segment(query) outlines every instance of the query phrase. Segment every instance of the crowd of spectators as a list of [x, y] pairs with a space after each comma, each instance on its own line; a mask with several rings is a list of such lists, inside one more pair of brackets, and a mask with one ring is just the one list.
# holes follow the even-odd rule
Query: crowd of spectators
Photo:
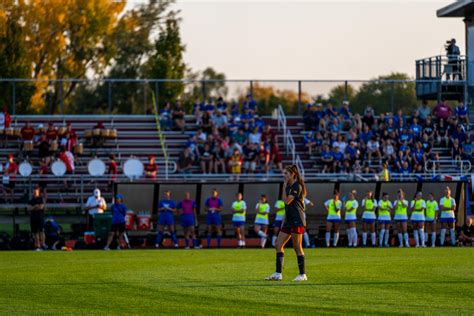
[[439, 155], [432, 150], [434, 146], [450, 149], [453, 161], [464, 160], [473, 161], [473, 148], [474, 132], [469, 130], [469, 120], [467, 107], [460, 101], [453, 111], [447, 102], [443, 102], [431, 109], [425, 101], [415, 112], [409, 114], [399, 110], [395, 113], [380, 113], [376, 115], [373, 108], [368, 105], [362, 114], [352, 113], [349, 102], [345, 101], [339, 109], [330, 103], [325, 106], [321, 103], [309, 104], [303, 114], [303, 119], [305, 127], [304, 144], [311, 156], [316, 158], [324, 173], [380, 173], [383, 163], [387, 165], [390, 172], [406, 175], [414, 173], [425, 173], [425, 164], [429, 169], [438, 168]]
[[[47, 188], [48, 182], [45, 176], [53, 174], [52, 166], [55, 161], [60, 161], [64, 163], [65, 169], [65, 174], [74, 174], [79, 155], [83, 154], [83, 144], [79, 142], [77, 133], [70, 122], [63, 126], [56, 126], [52, 121], [47, 124], [39, 124], [35, 127], [27, 120], [23, 126], [15, 128], [16, 132], [12, 135], [8, 135], [5, 131], [11, 128], [11, 117], [5, 109], [0, 116], [0, 130], [2, 130], [4, 145], [13, 137], [19, 140], [19, 149], [17, 154], [9, 153], [6, 163], [0, 163], [0, 171], [2, 178], [4, 201], [12, 202], [14, 198], [15, 186], [15, 178], [21, 172], [20, 167], [20, 162], [26, 162], [31, 166], [32, 174], [39, 174], [38, 186], [42, 189], [42, 193], [45, 199], [47, 199]], [[101, 121], [92, 126], [90, 136], [86, 137], [88, 144], [93, 150], [103, 146], [104, 139], [100, 132], [106, 128]], [[111, 155], [108, 168], [110, 174], [117, 174], [115, 159], [114, 155]], [[69, 188], [69, 184], [67, 181], [63, 184], [65, 189]], [[92, 133], [93, 129], [97, 132]]]
[[[278, 145], [276, 133], [258, 114], [257, 102], [253, 99], [252, 95], [248, 95], [245, 101], [241, 105], [234, 103], [230, 107], [220, 96], [215, 104], [212, 99], [205, 102], [196, 99], [193, 108], [193, 112], [198, 128], [197, 132], [190, 137], [178, 160], [178, 172], [186, 174], [191, 173], [194, 165], [198, 166], [203, 174], [232, 173], [236, 178], [243, 173], [267, 173], [275, 171], [283, 172], [282, 159]], [[174, 110], [169, 103], [160, 113], [161, 127], [166, 130], [184, 130], [183, 110], [178, 102]]]

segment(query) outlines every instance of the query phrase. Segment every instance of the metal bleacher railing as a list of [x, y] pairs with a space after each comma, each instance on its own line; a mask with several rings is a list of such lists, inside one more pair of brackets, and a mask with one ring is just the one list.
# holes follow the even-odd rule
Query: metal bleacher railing
[[448, 159], [444, 159], [434, 160], [428, 160], [425, 162], [424, 169], [426, 173], [430, 173], [434, 176], [442, 174], [451, 174], [457, 176], [461, 176], [470, 175], [472, 170], [471, 161], [463, 159], [461, 160]]
[[[205, 100], [222, 96], [228, 100], [240, 100], [250, 93], [258, 99], [263, 88], [271, 90], [275, 97], [279, 98], [285, 95], [291, 95], [295, 104], [291, 105], [294, 112], [301, 114], [306, 102], [311, 102], [311, 96], [327, 96], [335, 88], [339, 96], [347, 100], [354, 91], [365, 85], [372, 85], [384, 91], [382, 95], [385, 99], [381, 107], [377, 108], [378, 104], [372, 104], [376, 112], [395, 111], [405, 104], [396, 91], [408, 88], [414, 93], [427, 87], [434, 87], [433, 93], [442, 93], [442, 87], [440, 82], [445, 80], [442, 74], [440, 78], [434, 71], [429, 77], [428, 61], [420, 60], [417, 72], [417, 80], [380, 80], [376, 79], [368, 80], [285, 80], [263, 79], [255, 80], [249, 79], [235, 80], [153, 79], [120, 79], [114, 78], [92, 79], [79, 79], [75, 78], [61, 79], [46, 79], [0, 78], [0, 89], [4, 103], [8, 106], [11, 114], [22, 114], [34, 112], [25, 96], [35, 90], [35, 85], [39, 83], [47, 84], [48, 88], [43, 90], [41, 97], [44, 102], [44, 111], [56, 114], [84, 114], [84, 97], [77, 97], [80, 92], [64, 93], [72, 86], [92, 91], [98, 87], [104, 87], [99, 93], [99, 100], [90, 100], [95, 106], [87, 109], [100, 113], [114, 114], [146, 114], [151, 108], [152, 93], [154, 94], [158, 105], [164, 104], [163, 95], [159, 95], [160, 85], [169, 84], [179, 84], [183, 86], [183, 92], [179, 97], [184, 104], [191, 105], [196, 99]], [[465, 85], [464, 76], [449, 80], [450, 84]], [[124, 98], [125, 88], [134, 97]], [[460, 64], [461, 76], [465, 71], [465, 67]], [[449, 69], [440, 73], [445, 74], [449, 73]], [[453, 70], [452, 75], [456, 74], [458, 70]], [[434, 64], [431, 69], [437, 69]], [[271, 113], [260, 113], [266, 115]]]
[[159, 115], [159, 111], [155, 96], [155, 95], [154, 91], [152, 94], [153, 102], [153, 108], [155, 119], [157, 131], [160, 142], [161, 147], [162, 149], [165, 166], [165, 178], [168, 179], [169, 175], [169, 158], [166, 147], [163, 133], [161, 129], [161, 127]]
[[278, 130], [283, 130], [283, 136], [286, 153], [288, 155], [290, 154], [292, 158], [292, 163], [297, 165], [303, 177], [305, 176], [304, 166], [299, 155], [296, 154], [296, 148], [294, 140], [291, 131], [287, 127], [287, 122], [285, 114], [282, 106], [278, 104], [277, 110], [277, 114]]

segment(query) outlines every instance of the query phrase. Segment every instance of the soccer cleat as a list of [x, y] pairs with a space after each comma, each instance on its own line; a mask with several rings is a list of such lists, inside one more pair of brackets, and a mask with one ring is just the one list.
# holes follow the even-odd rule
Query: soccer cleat
[[282, 279], [282, 274], [280, 273], [274, 272], [276, 273], [274, 273], [268, 277], [265, 278], [266, 281], [281, 281]]
[[44, 250], [40, 248], [36, 248], [36, 251], [42, 251]]
[[188, 246], [186, 246], [185, 249], [188, 250], [191, 248]]
[[300, 274], [298, 275], [297, 275], [295, 279], [292, 281], [307, 281], [307, 277], [306, 274]]
[[119, 246], [117, 246], [116, 250], [121, 250], [123, 249]]
[[397, 247], [402, 248], [403, 248], [403, 244], [401, 244]]
[[178, 244], [174, 244], [174, 248], [178, 249], [179, 247], [179, 245]]
[[160, 248], [160, 246], [157, 242], [157, 244], [155, 244], [155, 248]]
[[103, 250], [108, 251], [111, 249], [107, 246], [103, 248]]

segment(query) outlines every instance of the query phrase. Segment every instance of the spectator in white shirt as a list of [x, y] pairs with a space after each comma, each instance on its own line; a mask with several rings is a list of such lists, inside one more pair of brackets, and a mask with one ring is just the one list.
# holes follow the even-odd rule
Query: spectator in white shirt
[[248, 135], [249, 143], [252, 144], [260, 144], [261, 137], [261, 133], [259, 133], [259, 128], [257, 127], [255, 127], [252, 133]]
[[101, 214], [105, 211], [107, 206], [105, 200], [101, 195], [101, 191], [97, 188], [93, 191], [93, 196], [90, 196], [87, 201], [85, 208], [85, 210], [87, 213], [87, 225], [89, 230], [93, 229], [93, 215], [97, 214]]
[[372, 159], [372, 155], [376, 155], [379, 159], [381, 158], [380, 147], [379, 141], [378, 141], [376, 137], [372, 137], [368, 142], [367, 144], [368, 158], [369, 160]]

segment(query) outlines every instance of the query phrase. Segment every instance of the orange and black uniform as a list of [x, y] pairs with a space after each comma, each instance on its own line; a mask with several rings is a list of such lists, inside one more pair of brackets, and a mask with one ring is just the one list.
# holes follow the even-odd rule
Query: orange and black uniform
[[33, 140], [35, 133], [35, 132], [34, 128], [30, 126], [28, 127], [24, 126], [21, 130], [22, 139], [25, 141], [29, 141]]
[[[304, 199], [301, 186], [296, 180], [292, 185], [286, 185], [285, 191], [287, 196], [294, 196], [293, 202], [285, 205], [285, 218], [280, 232], [287, 234], [303, 234], [306, 224], [304, 209]], [[284, 252], [276, 252], [276, 272], [281, 274], [284, 260]], [[305, 255], [297, 255], [297, 261], [300, 274], [301, 275], [305, 274]]]
[[[44, 211], [42, 210], [32, 210], [30, 216], [30, 221], [31, 231], [33, 234], [40, 233], [44, 231]], [[44, 199], [41, 197], [34, 197], [27, 203], [32, 206], [41, 205], [45, 204]]]
[[294, 200], [290, 204], [285, 205], [285, 219], [282, 226], [282, 231], [286, 233], [303, 233], [306, 225], [305, 213], [304, 208], [304, 197], [303, 197], [300, 184], [297, 182], [295, 182], [291, 185], [286, 185], [285, 191], [287, 196], [294, 195]]
[[[144, 168], [146, 173], [156, 172], [158, 169], [158, 165], [157, 167], [156, 163], [150, 164], [152, 163], [148, 163], [146, 164], [145, 164]], [[151, 176], [147, 175], [147, 177], [155, 178], [157, 176]]]
[[57, 139], [58, 135], [58, 131], [56, 129], [52, 128], [53, 129], [48, 129], [46, 132], [46, 136], [48, 140], [52, 141]]

